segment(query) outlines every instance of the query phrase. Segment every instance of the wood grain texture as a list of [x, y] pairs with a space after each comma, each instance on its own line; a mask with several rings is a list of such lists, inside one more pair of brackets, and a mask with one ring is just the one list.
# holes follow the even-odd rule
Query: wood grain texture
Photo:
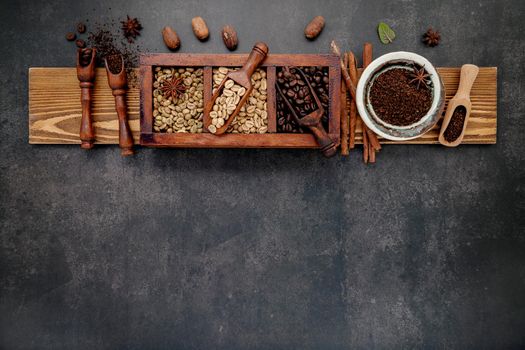
[[[29, 68], [29, 144], [80, 144], [79, 133], [81, 115], [80, 90], [75, 68]], [[483, 67], [480, 71], [472, 89], [472, 112], [463, 142], [467, 144], [496, 144], [497, 118], [497, 67]], [[93, 113], [96, 137], [96, 144], [118, 144], [118, 118], [115, 110], [114, 99], [108, 86], [106, 74], [104, 69], [97, 69], [97, 74], [93, 96]], [[135, 142], [139, 144], [139, 120], [140, 96], [138, 86], [129, 88], [127, 96], [129, 119]], [[446, 89], [447, 103], [454, 95], [458, 87], [460, 68], [438, 68]], [[409, 144], [438, 144], [438, 134], [440, 127], [439, 122], [435, 128], [420, 138], [402, 143]], [[357, 128], [356, 142], [362, 143], [361, 128]], [[385, 144], [393, 144], [400, 143], [385, 140], [380, 141]], [[288, 146], [292, 148], [296, 140], [292, 138]], [[226, 143], [222, 139], [219, 144]], [[267, 146], [271, 146], [270, 139]]]
[[[80, 89], [75, 68], [29, 68], [29, 144], [80, 144], [79, 134], [81, 117], [82, 113], [80, 99]], [[106, 71], [102, 68], [97, 68], [96, 73], [95, 85], [93, 90], [92, 113], [96, 144], [119, 144], [119, 126], [117, 113], [115, 109], [115, 101], [111, 90], [108, 85]], [[127, 93], [128, 115], [130, 127], [133, 133], [135, 143], [139, 144], [139, 89], [131, 87]]]

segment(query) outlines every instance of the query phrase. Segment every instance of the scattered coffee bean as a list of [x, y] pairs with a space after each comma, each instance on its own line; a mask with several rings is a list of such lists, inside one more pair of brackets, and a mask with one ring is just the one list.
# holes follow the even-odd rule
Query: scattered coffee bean
[[78, 48], [84, 48], [86, 47], [86, 43], [85, 41], [81, 39], [77, 39], [75, 43]]
[[[204, 90], [203, 77], [203, 69], [187, 68], [177, 68], [155, 67], [155, 80], [153, 84], [154, 89], [153, 94], [154, 108], [153, 112], [154, 122], [153, 128], [155, 132], [176, 133], [202, 133], [203, 129]], [[172, 95], [165, 94], [162, 88], [166, 82], [171, 79], [180, 79], [185, 86], [185, 90], [178, 98], [174, 99]]]
[[76, 38], [76, 34], [72, 32], [68, 32], [65, 37], [67, 41], [74, 41]]
[[86, 25], [83, 23], [78, 23], [77, 26], [77, 32], [81, 34], [85, 33], [86, 31]]

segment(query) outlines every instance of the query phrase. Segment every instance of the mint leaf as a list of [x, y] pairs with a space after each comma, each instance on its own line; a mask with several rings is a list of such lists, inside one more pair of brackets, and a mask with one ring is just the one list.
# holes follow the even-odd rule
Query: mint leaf
[[383, 44], [387, 44], [391, 43], [395, 39], [396, 35], [394, 31], [385, 23], [384, 22], [380, 22], [378, 26], [378, 33], [380, 40]]

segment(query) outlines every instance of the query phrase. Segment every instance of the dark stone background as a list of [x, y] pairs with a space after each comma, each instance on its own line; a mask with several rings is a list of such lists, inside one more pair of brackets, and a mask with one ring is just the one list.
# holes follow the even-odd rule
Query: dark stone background
[[[525, 158], [523, 154], [525, 41], [523, 35], [525, 1], [298, 1], [5, 1], [0, 2], [1, 89], [0, 94], [0, 349], [236, 349], [451, 348], [525, 348]], [[72, 66], [75, 52], [63, 35], [79, 20], [119, 19], [127, 14], [140, 17], [144, 25], [140, 43], [144, 50], [165, 52], [159, 31], [167, 23], [175, 27], [183, 41], [181, 52], [226, 52], [217, 32], [224, 23], [236, 25], [240, 38], [239, 52], [247, 52], [256, 40], [268, 41], [271, 52], [325, 53], [333, 37], [360, 55], [363, 41], [373, 41], [376, 55], [397, 50], [411, 50], [426, 56], [438, 66], [458, 66], [465, 63], [499, 67], [498, 144], [491, 146], [464, 146], [453, 150], [437, 146], [385, 146], [376, 165], [362, 165], [359, 150], [347, 158], [324, 159], [316, 150], [140, 150], [134, 158], [122, 159], [117, 147], [100, 147], [88, 153], [75, 146], [32, 146], [28, 144], [27, 72], [29, 66]], [[302, 35], [306, 22], [317, 13], [326, 16], [328, 26], [316, 42], [307, 42]], [[191, 35], [190, 18], [199, 14], [207, 20], [213, 36], [208, 43], [200, 43]], [[399, 37], [390, 47], [381, 45], [376, 36], [376, 24], [383, 19], [392, 25]], [[424, 48], [419, 37], [429, 24], [442, 30], [443, 44], [435, 49]]]

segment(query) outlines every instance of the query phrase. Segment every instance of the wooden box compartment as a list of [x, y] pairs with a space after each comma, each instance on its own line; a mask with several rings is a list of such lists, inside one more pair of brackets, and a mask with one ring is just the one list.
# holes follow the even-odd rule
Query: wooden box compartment
[[[155, 67], [183, 67], [202, 68], [204, 76], [204, 105], [211, 99], [213, 86], [212, 75], [213, 68], [222, 66], [232, 68], [241, 67], [247, 58], [249, 54], [145, 54], [140, 57], [140, 74], [141, 78], [140, 95], [140, 144], [145, 146], [158, 147], [247, 148], [318, 148], [317, 142], [311, 134], [289, 133], [277, 132], [276, 90], [275, 85], [277, 68], [287, 66], [322, 66], [328, 68], [329, 90], [328, 133], [337, 145], [340, 143], [340, 91], [341, 87], [339, 62], [337, 57], [330, 55], [300, 54], [269, 54], [260, 67], [266, 70], [267, 88], [267, 100], [268, 132], [263, 134], [240, 134], [226, 133], [222, 135], [215, 135], [208, 133], [206, 129], [201, 133], [170, 133], [154, 131], [153, 102], [153, 87]], [[207, 120], [209, 115], [204, 114], [202, 119]]]

